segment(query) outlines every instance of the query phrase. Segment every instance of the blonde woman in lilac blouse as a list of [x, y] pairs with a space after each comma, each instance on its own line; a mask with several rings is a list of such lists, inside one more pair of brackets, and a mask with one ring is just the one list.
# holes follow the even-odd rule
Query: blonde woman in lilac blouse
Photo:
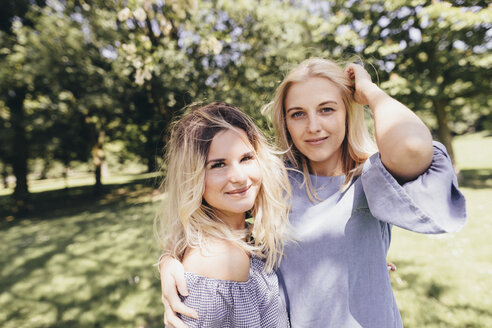
[[[392, 225], [420, 233], [440, 233], [458, 231], [466, 222], [465, 200], [459, 189], [450, 159], [443, 145], [432, 141], [431, 134], [422, 121], [408, 108], [388, 95], [375, 84], [362, 66], [353, 63], [343, 67], [329, 60], [314, 58], [302, 63], [287, 75], [278, 88], [273, 103], [266, 107], [271, 113], [279, 145], [286, 151], [286, 164], [292, 189], [292, 206], [289, 216], [296, 242], [286, 243], [283, 259], [277, 272], [281, 289], [281, 297], [286, 306], [292, 327], [331, 327], [402, 328], [402, 320], [394, 298], [386, 268], [386, 256], [390, 245]], [[181, 293], [187, 293], [179, 261], [167, 258], [161, 267], [165, 314], [175, 327], [184, 327], [173, 313], [190, 314], [190, 310], [178, 301], [176, 289]], [[363, 105], [369, 107], [374, 120], [375, 140], [372, 139], [364, 123]]]

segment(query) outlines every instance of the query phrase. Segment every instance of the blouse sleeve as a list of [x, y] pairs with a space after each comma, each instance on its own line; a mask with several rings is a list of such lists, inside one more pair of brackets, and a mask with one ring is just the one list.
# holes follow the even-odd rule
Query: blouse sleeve
[[224, 327], [233, 326], [236, 320], [235, 316], [239, 316], [249, 312], [253, 315], [257, 314], [254, 310], [256, 306], [254, 301], [249, 294], [250, 286], [246, 283], [227, 281], [205, 277], [186, 272], [185, 274], [189, 295], [181, 298], [184, 304], [194, 309], [198, 312], [198, 320], [184, 316], [180, 317], [187, 326], [191, 328], [201, 328]]
[[434, 142], [434, 149], [432, 162], [429, 168], [416, 179], [400, 185], [386, 169], [382, 163], [378, 152], [370, 157], [364, 165], [361, 177], [363, 187], [371, 213], [377, 219], [400, 227], [409, 230], [422, 233], [440, 233], [457, 231], [463, 227], [466, 221], [465, 198], [458, 188], [457, 179], [449, 157], [444, 146], [440, 143]]
[[264, 264], [261, 259], [251, 256], [249, 281], [242, 282], [221, 280], [205, 277], [189, 272], [184, 272], [189, 293], [188, 297], [181, 297], [184, 304], [198, 311], [198, 320], [177, 314], [188, 327], [212, 328], [223, 327], [247, 328], [252, 327], [272, 327], [285, 328], [289, 327], [286, 309], [280, 299], [278, 281], [275, 272], [267, 272], [263, 271]]

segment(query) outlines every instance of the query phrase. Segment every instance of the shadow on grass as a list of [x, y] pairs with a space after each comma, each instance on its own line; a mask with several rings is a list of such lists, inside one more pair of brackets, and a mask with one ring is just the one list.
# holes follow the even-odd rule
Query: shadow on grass
[[97, 211], [102, 207], [115, 203], [124, 203], [128, 201], [150, 196], [159, 185], [160, 177], [142, 178], [137, 175], [132, 181], [123, 183], [105, 184], [101, 193], [96, 195], [94, 192], [94, 186], [83, 186], [39, 192], [30, 194], [27, 212], [21, 215], [14, 212], [14, 203], [10, 195], [0, 196], [0, 229], [14, 225], [22, 219], [40, 219], [45, 220], [62, 216], [75, 214], [81, 210], [88, 211], [94, 210]]
[[7, 229], [0, 230], [0, 291], [0, 307], [2, 311], [0, 318], [0, 326], [4, 328], [20, 327], [161, 327], [163, 310], [160, 301], [160, 285], [156, 271], [152, 264], [156, 258], [152, 236], [152, 221], [155, 207], [152, 202], [132, 203], [112, 202], [64, 216], [53, 217], [49, 220], [25, 219]]
[[460, 171], [459, 176], [460, 187], [464, 187], [478, 189], [488, 188], [492, 188], [492, 168], [490, 169], [464, 169]]
[[[416, 268], [417, 264], [411, 261], [397, 261], [398, 271], [391, 274], [391, 280], [393, 288], [397, 295], [403, 296], [409, 300], [414, 300], [410, 304], [406, 303], [404, 307], [400, 307], [401, 316], [405, 327], [411, 328], [416, 327], [437, 327], [460, 328], [466, 327], [473, 328], [484, 327], [483, 322], [488, 322], [492, 321], [492, 310], [485, 307], [480, 307], [478, 302], [472, 303], [452, 297], [455, 287], [448, 282], [439, 280], [438, 276], [422, 274], [422, 270]], [[410, 319], [415, 320], [415, 314], [418, 314], [418, 322], [406, 322]], [[445, 313], [451, 313], [453, 317], [450, 317]]]

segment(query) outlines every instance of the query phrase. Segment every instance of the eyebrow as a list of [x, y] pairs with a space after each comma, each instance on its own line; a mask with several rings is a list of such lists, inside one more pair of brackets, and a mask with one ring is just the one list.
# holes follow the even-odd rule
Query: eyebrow
[[[336, 106], [337, 102], [332, 100], [328, 100], [328, 101], [321, 102], [317, 107], [323, 106], [329, 104], [335, 104]], [[299, 110], [304, 108], [297, 106], [296, 107], [292, 107], [286, 110], [286, 114], [287, 113], [290, 111], [295, 110]]]
[[[211, 163], [222, 162], [226, 161], [226, 159], [224, 158], [218, 158], [216, 159], [212, 159], [206, 162], [205, 165], [207, 165]], [[250, 156], [254, 156], [254, 152], [252, 150], [241, 155], [241, 157]]]
[[206, 162], [205, 165], [207, 165], [211, 163], [219, 162], [223, 162], [226, 160], [224, 159], [221, 158], [217, 159], [212, 159]]

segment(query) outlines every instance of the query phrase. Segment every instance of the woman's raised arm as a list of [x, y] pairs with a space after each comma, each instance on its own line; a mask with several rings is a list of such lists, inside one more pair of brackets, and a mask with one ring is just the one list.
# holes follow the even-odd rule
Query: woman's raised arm
[[354, 96], [355, 100], [362, 105], [368, 105], [373, 113], [375, 124], [375, 135], [382, 162], [387, 169], [398, 181], [403, 182], [413, 180], [427, 169], [431, 163], [433, 154], [432, 137], [430, 132], [420, 118], [407, 107], [387, 94], [371, 81], [371, 77], [363, 67], [357, 64], [348, 64], [346, 72], [354, 82], [355, 89]]

